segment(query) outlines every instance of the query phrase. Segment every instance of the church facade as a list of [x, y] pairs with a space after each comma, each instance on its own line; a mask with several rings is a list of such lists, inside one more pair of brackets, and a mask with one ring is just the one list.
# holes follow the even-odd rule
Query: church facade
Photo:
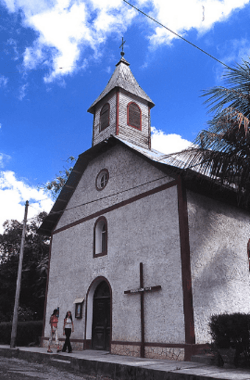
[[190, 360], [191, 356], [211, 341], [208, 324], [211, 315], [227, 312], [250, 312], [250, 304], [248, 243], [250, 214], [238, 207], [232, 190], [213, 194], [208, 191], [209, 180], [205, 178], [201, 184], [195, 177], [183, 178], [182, 169], [173, 166], [163, 154], [151, 149], [150, 120], [150, 111], [154, 103], [141, 88], [135, 79], [126, 60], [122, 57], [105, 89], [88, 110], [94, 117], [92, 147], [80, 155], [65, 186], [62, 190], [50, 213], [40, 228], [40, 232], [51, 237], [51, 247], [44, 324], [43, 345], [47, 346], [50, 330], [49, 319], [54, 309], [59, 308], [59, 337], [63, 339], [63, 319], [68, 309], [73, 312], [75, 329], [71, 337], [73, 349], [101, 349], [115, 354], [162, 359]]

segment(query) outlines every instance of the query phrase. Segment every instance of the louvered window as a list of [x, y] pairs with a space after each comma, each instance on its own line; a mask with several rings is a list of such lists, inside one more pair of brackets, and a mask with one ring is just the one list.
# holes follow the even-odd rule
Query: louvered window
[[110, 108], [109, 103], [106, 103], [102, 108], [100, 115], [100, 131], [102, 131], [109, 126], [109, 114]]
[[141, 111], [138, 105], [134, 103], [130, 103], [128, 106], [128, 125], [129, 125], [137, 129], [141, 130]]

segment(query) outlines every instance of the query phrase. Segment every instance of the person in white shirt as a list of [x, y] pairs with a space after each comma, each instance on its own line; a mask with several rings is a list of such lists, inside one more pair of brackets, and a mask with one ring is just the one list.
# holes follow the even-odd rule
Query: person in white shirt
[[73, 322], [72, 315], [71, 311], [68, 311], [66, 314], [64, 321], [63, 331], [63, 335], [67, 335], [66, 336], [65, 342], [63, 347], [62, 352], [66, 352], [67, 347], [70, 354], [72, 351], [72, 347], [70, 342], [70, 338], [71, 332], [75, 331], [74, 330], [74, 326]]

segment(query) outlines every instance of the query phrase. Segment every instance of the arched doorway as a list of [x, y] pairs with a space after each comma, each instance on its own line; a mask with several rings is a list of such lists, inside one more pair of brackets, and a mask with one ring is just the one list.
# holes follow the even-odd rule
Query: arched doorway
[[102, 281], [97, 287], [94, 294], [93, 305], [93, 314], [92, 337], [92, 348], [98, 350], [110, 350], [110, 290], [108, 285], [106, 281]]

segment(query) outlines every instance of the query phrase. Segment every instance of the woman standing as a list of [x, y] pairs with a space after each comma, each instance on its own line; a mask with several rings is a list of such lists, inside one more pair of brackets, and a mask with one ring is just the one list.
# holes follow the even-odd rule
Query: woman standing
[[47, 352], [51, 353], [53, 352], [50, 347], [52, 343], [53, 337], [54, 335], [55, 337], [55, 342], [57, 346], [57, 352], [61, 351], [60, 350], [58, 338], [57, 326], [58, 322], [58, 309], [55, 309], [52, 314], [50, 318], [50, 322], [49, 322], [51, 326], [49, 342], [48, 348]]
[[73, 333], [74, 329], [74, 325], [73, 323], [71, 311], [68, 311], [66, 314], [64, 321], [63, 334], [64, 335], [66, 335], [66, 339], [63, 347], [62, 352], [66, 352], [67, 347], [70, 354], [72, 352], [72, 348], [70, 342], [70, 336], [72, 331]]

